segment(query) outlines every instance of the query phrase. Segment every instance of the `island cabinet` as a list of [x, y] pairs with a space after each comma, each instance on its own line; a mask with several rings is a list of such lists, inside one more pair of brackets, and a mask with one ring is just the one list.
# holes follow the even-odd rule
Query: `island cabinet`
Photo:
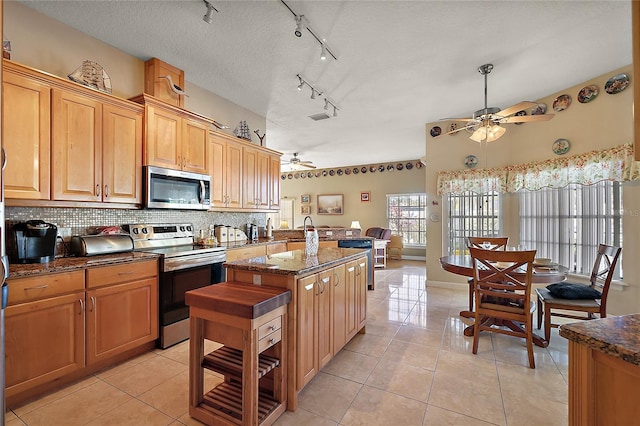
[[623, 425], [637, 424], [640, 417], [640, 407], [637, 400], [637, 391], [640, 387], [640, 314], [604, 318], [561, 325], [559, 334], [569, 340], [569, 393], [568, 397], [569, 413], [569, 426]]
[[9, 406], [83, 376], [139, 352], [150, 349], [158, 335], [158, 266], [156, 258], [136, 262], [56, 273], [9, 279], [9, 304], [6, 310], [5, 356], [6, 366], [6, 398]]
[[291, 251], [255, 258], [226, 263], [228, 281], [240, 282], [267, 287], [275, 287], [291, 290], [292, 298], [287, 310], [289, 327], [288, 397], [287, 402], [289, 411], [297, 408], [298, 394], [339, 351], [359, 332], [364, 332], [366, 323], [367, 290], [366, 273], [368, 264], [366, 250], [345, 248], [330, 248], [320, 247], [317, 256], [306, 256], [304, 250]]
[[144, 164], [153, 166], [204, 174], [209, 174], [209, 131], [212, 121], [207, 118], [180, 108], [165, 103], [147, 94], [143, 94], [131, 99], [145, 105]]
[[230, 136], [212, 132], [209, 133], [210, 146], [210, 174], [212, 179], [211, 184], [211, 204], [213, 208], [225, 208], [238, 209], [242, 207], [242, 146], [236, 141], [230, 140]]

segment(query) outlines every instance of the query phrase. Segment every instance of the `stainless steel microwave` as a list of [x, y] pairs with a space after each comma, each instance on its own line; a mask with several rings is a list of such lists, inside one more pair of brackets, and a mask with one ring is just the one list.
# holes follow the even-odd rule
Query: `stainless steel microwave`
[[206, 210], [210, 208], [210, 199], [211, 177], [207, 175], [162, 168], [151, 166], [145, 166], [145, 207], [150, 208], [175, 209]]

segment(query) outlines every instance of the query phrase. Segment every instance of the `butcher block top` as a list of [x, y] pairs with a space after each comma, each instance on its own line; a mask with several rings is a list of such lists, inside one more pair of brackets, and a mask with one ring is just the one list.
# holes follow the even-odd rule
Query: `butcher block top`
[[281, 306], [288, 304], [292, 298], [290, 290], [233, 282], [225, 282], [193, 290], [187, 292], [185, 298], [186, 304], [190, 306], [249, 319], [257, 318]]

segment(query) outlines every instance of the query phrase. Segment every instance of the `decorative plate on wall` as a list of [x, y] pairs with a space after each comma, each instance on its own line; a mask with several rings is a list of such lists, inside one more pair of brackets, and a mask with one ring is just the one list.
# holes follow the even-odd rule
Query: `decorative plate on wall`
[[455, 135], [455, 133], [450, 133], [453, 132], [458, 129], [458, 127], [457, 123], [451, 123], [448, 128], [450, 136], [451, 135]]
[[376, 166], [370, 166], [369, 171], [372, 173], [376, 172], [377, 169]]
[[281, 177], [282, 180], [285, 180], [286, 179], [286, 175], [282, 174]]
[[353, 170], [353, 174], [358, 174], [360, 171], [360, 169], [356, 167], [354, 167]]
[[316, 171], [315, 173], [315, 177], [319, 177], [321, 176], [321, 172], [320, 171]]
[[430, 134], [432, 137], [436, 137], [440, 135], [441, 133], [441, 129], [439, 126], [435, 126], [430, 129]]
[[386, 170], [388, 171], [392, 171], [394, 170], [394, 166], [392, 164], [388, 164]]
[[[424, 167], [423, 163], [421, 161], [417, 161], [419, 162], [416, 162], [416, 168], [420, 168]], [[413, 163], [407, 163], [406, 165], [406, 169], [409, 170], [411, 170], [413, 167]]]
[[629, 84], [629, 76], [623, 73], [614, 76], [609, 79], [605, 84], [605, 91], [609, 94], [615, 94], [619, 93], [627, 88]]
[[343, 174], [343, 170], [342, 169], [338, 169], [337, 171], [337, 175], [340, 176]]
[[540, 103], [531, 109], [531, 115], [540, 115], [545, 114], [547, 109], [547, 105], [543, 103]]
[[325, 177], [326, 177], [328, 172], [325, 170], [322, 171], [322, 176]]
[[[514, 116], [525, 116], [527, 115], [526, 111], [522, 110], [514, 114]], [[519, 125], [524, 124], [521, 122], [517, 122], [513, 124]]]
[[366, 166], [363, 166], [361, 169], [361, 171], [364, 175], [365, 172], [366, 174], [368, 170]]
[[347, 168], [344, 171], [345, 175], [350, 175], [351, 173], [351, 169]]
[[385, 170], [385, 169], [384, 165], [379, 165], [378, 167], [378, 171], [380, 172], [384, 172]]
[[403, 170], [404, 166], [402, 163], [398, 163], [396, 166], [396, 169], [399, 171]]
[[587, 103], [595, 99], [599, 93], [599, 89], [597, 85], [587, 85], [581, 89], [578, 93], [577, 98], [580, 103]]
[[334, 176], [335, 175], [335, 171], [334, 170], [330, 170], [329, 173], [330, 176]]
[[564, 94], [559, 96], [555, 99], [553, 103], [553, 107], [554, 111], [558, 112], [568, 109], [571, 104], [572, 100], [571, 96], [567, 94]]
[[469, 155], [465, 157], [464, 163], [465, 167], [470, 168], [474, 168], [477, 166], [478, 162], [478, 160], [476, 156], [474, 155]]
[[558, 155], [562, 155], [567, 153], [570, 149], [570, 142], [566, 139], [561, 139], [558, 139], [553, 143], [552, 148], [553, 152]]

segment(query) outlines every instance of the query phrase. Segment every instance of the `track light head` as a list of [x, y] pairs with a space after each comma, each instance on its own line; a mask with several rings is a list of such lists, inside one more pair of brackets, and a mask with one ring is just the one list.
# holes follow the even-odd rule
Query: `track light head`
[[325, 98], [324, 100], [325, 104], [324, 106], [324, 110], [328, 110], [329, 101]]
[[298, 76], [299, 80], [299, 85], [297, 86], [297, 90], [301, 92], [304, 87], [304, 82], [300, 76]]
[[218, 10], [210, 3], [206, 0], [203, 0], [206, 6], [207, 10], [204, 16], [203, 15], [203, 19], [206, 23], [211, 24], [213, 21], [213, 11], [218, 12]]
[[337, 109], [334, 105], [333, 108], [333, 117], [337, 117]]
[[325, 59], [326, 61], [327, 54], [326, 47], [324, 43], [321, 43], [321, 52], [320, 59], [324, 61]]
[[311, 96], [310, 98], [312, 99], [316, 99], [316, 93], [315, 89], [311, 88]]
[[298, 15], [295, 17], [296, 23], [296, 29], [294, 33], [296, 37], [302, 37], [302, 20], [304, 15]]

